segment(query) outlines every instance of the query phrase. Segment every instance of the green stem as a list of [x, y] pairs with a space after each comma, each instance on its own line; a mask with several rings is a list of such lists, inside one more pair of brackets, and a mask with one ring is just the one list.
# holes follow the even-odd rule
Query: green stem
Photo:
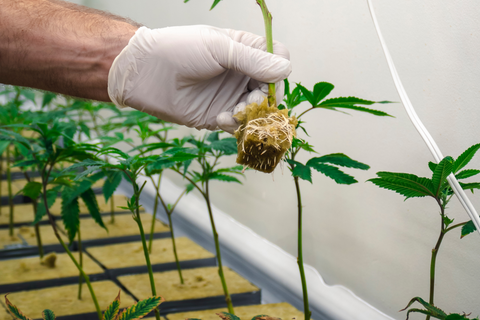
[[[38, 222], [34, 227], [37, 244], [37, 245], [39, 252], [39, 256], [41, 260], [44, 256], [44, 252], [42, 243], [40, 230]], [[32, 204], [33, 208], [34, 218], [35, 219], [37, 211], [38, 205], [38, 199], [32, 199]], [[30, 178], [26, 171], [23, 172], [23, 173], [27, 181], [27, 182], [31, 182]]]
[[6, 149], [7, 165], [7, 178], [8, 188], [9, 210], [9, 232], [10, 236], [14, 236], [14, 208], [13, 199], [12, 188], [11, 171], [10, 167], [11, 163], [10, 158], [10, 154], [9, 145]]
[[[79, 224], [78, 233], [78, 241], [79, 259], [79, 264], [83, 269], [83, 253], [81, 235], [80, 226]], [[79, 279], [78, 296], [78, 300], [81, 300], [82, 296], [82, 286], [83, 282], [82, 279], [82, 275], [80, 272]]]
[[[155, 285], [153, 274], [153, 270], [151, 264], [144, 231], [143, 226], [141, 220], [139, 209], [139, 201], [140, 193], [137, 186], [135, 181], [131, 181], [134, 185], [134, 189], [136, 197], [136, 206], [137, 206], [134, 219], [137, 223], [141, 236], [142, 244], [148, 270], [151, 289], [153, 297], [157, 295]], [[156, 320], [160, 320], [160, 313], [158, 308], [155, 308], [155, 314]]]
[[210, 201], [209, 192], [209, 183], [208, 179], [205, 183], [205, 188], [206, 192], [203, 194], [206, 201], [213, 233], [215, 243], [216, 253], [219, 268], [218, 271], [221, 281], [224, 292], [226, 302], [228, 307], [229, 313], [234, 314], [234, 311], [232, 301], [230, 295], [228, 291], [227, 285], [223, 271], [223, 269], [218, 234], [216, 230], [213, 214]]
[[[262, 11], [264, 21], [266, 36], [267, 53], [268, 52], [273, 54], [273, 43], [272, 20], [272, 16], [267, 7], [265, 0], [256, 0]], [[276, 91], [274, 83], [269, 83], [269, 87], [268, 100], [270, 107], [276, 107]]]
[[[49, 174], [42, 176], [43, 192], [43, 199], [47, 215], [56, 237], [68, 255], [79, 271], [82, 275], [86, 283], [89, 290], [96, 309], [99, 320], [102, 320], [102, 313], [95, 294], [93, 288], [91, 284], [88, 276], [83, 270], [83, 269], [76, 260], [68, 248], [63, 240], [60, 236], [56, 227], [54, 219], [48, 208], [47, 196], [46, 195], [47, 190], [46, 188]], [[46, 166], [42, 172], [45, 173]], [[53, 163], [52, 166], [53, 169]]]
[[298, 210], [298, 254], [297, 261], [300, 273], [302, 285], [303, 298], [304, 306], [304, 310], [305, 320], [309, 320], [311, 316], [311, 312], [309, 308], [308, 295], [306, 279], [304, 269], [303, 259], [302, 238], [302, 213], [303, 209], [302, 204], [301, 194], [299, 182], [299, 177], [294, 177], [295, 184], [297, 196]]
[[[1, 176], [2, 174], [3, 176], [3, 163], [4, 161], [2, 156], [0, 159], [0, 178]], [[2, 191], [3, 187], [2, 189], [3, 184], [1, 183], [2, 181], [0, 181], [0, 200], [2, 195]], [[0, 204], [0, 217], [2, 214], [2, 207]], [[1, 179], [3, 180], [3, 178]]]
[[182, 272], [179, 260], [177, 253], [173, 227], [172, 220], [171, 216], [172, 212], [168, 212], [167, 214], [169, 222], [171, 237], [173, 248], [174, 255], [180, 279], [180, 283], [183, 284], [184, 284], [184, 280], [182, 274]]
[[162, 175], [162, 173], [159, 174], [158, 182], [159, 183], [155, 184], [153, 177], [150, 177], [153, 184], [154, 184], [156, 191], [154, 206], [154, 209], [152, 217], [151, 228], [149, 238], [149, 245], [148, 249], [150, 254], [152, 253], [153, 239], [154, 230], [156, 221], [156, 217], [158, 205], [159, 193], [160, 184]]
[[111, 216], [110, 223], [113, 224], [115, 223], [115, 207], [114, 200], [114, 196], [113, 194], [110, 198], [110, 202]]

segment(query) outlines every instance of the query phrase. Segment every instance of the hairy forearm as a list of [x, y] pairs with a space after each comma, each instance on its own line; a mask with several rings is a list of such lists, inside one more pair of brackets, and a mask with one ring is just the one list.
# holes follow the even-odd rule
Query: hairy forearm
[[0, 83], [32, 87], [83, 98], [110, 102], [107, 92], [108, 71], [114, 59], [126, 45], [139, 26], [126, 19], [59, 0], [0, 0]]

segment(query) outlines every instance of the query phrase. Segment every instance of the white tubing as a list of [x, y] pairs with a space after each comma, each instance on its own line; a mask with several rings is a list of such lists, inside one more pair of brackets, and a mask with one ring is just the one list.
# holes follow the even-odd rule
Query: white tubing
[[[408, 115], [415, 127], [422, 137], [437, 163], [443, 159], [443, 156], [438, 146], [417, 115], [409, 98], [404, 88], [400, 78], [397, 72], [394, 64], [381, 32], [379, 26], [373, 7], [371, 0], [367, 0], [370, 12], [380, 41], [388, 64], [397, 90]], [[480, 219], [475, 209], [469, 199], [453, 174], [450, 174], [447, 179], [453, 191], [457, 197], [476, 227], [476, 228], [480, 235]]]

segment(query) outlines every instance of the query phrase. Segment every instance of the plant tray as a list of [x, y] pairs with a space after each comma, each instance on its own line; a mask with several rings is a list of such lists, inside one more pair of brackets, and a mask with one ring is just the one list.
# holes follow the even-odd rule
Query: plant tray
[[[276, 318], [285, 319], [303, 319], [305, 314], [288, 303], [284, 302], [283, 303], [265, 304], [261, 304], [245, 306], [234, 306], [235, 315], [241, 319], [252, 319], [256, 316], [261, 314]], [[169, 314], [165, 317], [169, 320], [181, 320], [193, 318], [205, 320], [221, 320], [219, 316], [215, 313], [224, 312], [228, 312], [228, 308], [220, 308], [216, 309], [213, 309], [197, 311], [183, 312]], [[144, 320], [150, 320], [149, 318]]]
[[[111, 224], [105, 220], [104, 222], [109, 232], [102, 228], [91, 218], [86, 218], [80, 219], [80, 226], [82, 234], [82, 247], [89, 247], [136, 241], [140, 241], [141, 238], [137, 223], [133, 219], [131, 214], [123, 214], [115, 217], [115, 223]], [[161, 222], [157, 221], [154, 232], [153, 239], [165, 238], [170, 236], [169, 228]], [[143, 227], [146, 233], [150, 231], [152, 217], [150, 214], [142, 213], [141, 216]], [[75, 248], [78, 248], [78, 244], [75, 240]]]
[[[99, 247], [88, 248], [87, 251], [97, 262], [105, 268], [107, 273], [112, 277], [130, 274], [144, 273], [148, 272], [141, 242], [130, 242]], [[215, 256], [186, 237], [176, 238], [177, 253], [182, 270], [199, 267], [216, 266], [216, 261]], [[173, 249], [172, 241], [169, 239], [157, 239], [153, 241], [152, 252], [150, 256], [153, 272], [159, 272], [177, 269]]]
[[[12, 292], [52, 287], [61, 285], [78, 283], [79, 273], [77, 268], [66, 253], [56, 254], [57, 258], [55, 268], [50, 268], [40, 263], [40, 259], [38, 256], [25, 258], [0, 261], [0, 270], [3, 270], [0, 274], [0, 293]], [[102, 268], [86, 255], [83, 256], [83, 269], [89, 276], [91, 281], [101, 280], [105, 280], [107, 276]], [[78, 262], [79, 256], [79, 252], [73, 253]]]
[[[13, 196], [13, 204], [19, 204], [30, 203], [32, 202], [31, 198], [28, 197], [21, 194], [19, 195], [17, 195]], [[0, 205], [3, 206], [8, 206], [9, 204], [9, 200], [8, 196], [2, 196], [0, 199]], [[94, 188], [92, 189], [95, 194], [102, 194], [102, 189], [100, 188]], [[58, 197], [60, 197], [60, 193], [59, 192]], [[58, 200], [56, 203], [59, 202]]]
[[[11, 179], [14, 180], [18, 180], [25, 179], [25, 176], [23, 172], [19, 171], [11, 171]], [[41, 175], [37, 172], [28, 171], [26, 172], [30, 178], [35, 178], [40, 176]], [[7, 180], [7, 176], [6, 173], [5, 173], [0, 176], [0, 180]], [[15, 168], [10, 168], [13, 169]]]
[[[33, 206], [31, 203], [16, 204], [14, 208], [14, 227], [18, 227], [26, 225], [31, 225], [34, 219]], [[4, 206], [0, 209], [2, 209], [2, 213], [0, 216], [0, 229], [9, 228], [9, 206]], [[42, 220], [38, 223], [41, 225], [50, 223], [47, 216], [44, 216]]]
[[[82, 300], [77, 300], [78, 284], [27, 291], [22, 291], [10, 294], [8, 297], [10, 301], [20, 309], [24, 314], [33, 319], [41, 319], [43, 309], [51, 309], [55, 314], [57, 320], [98, 320], [94, 305], [86, 285], [83, 285]], [[102, 312], [107, 308], [116, 297], [121, 289], [114, 283], [110, 281], [97, 281], [91, 283], [94, 290]], [[120, 309], [128, 307], [136, 303], [132, 298], [122, 290], [121, 297]]]
[[[32, 255], [38, 255], [38, 248], [36, 245], [36, 239], [33, 226], [23, 226], [19, 228], [15, 228], [13, 238], [9, 237], [9, 229], [0, 229], [0, 260], [27, 256]], [[59, 243], [53, 232], [51, 225], [44, 225], [39, 227], [42, 238], [43, 249], [45, 254], [52, 252], [63, 252], [63, 248]], [[67, 238], [60, 232], [60, 234], [66, 243], [68, 243]]]
[[[203, 268], [189, 269], [182, 272], [185, 281], [185, 285], [180, 285], [179, 277], [177, 271], [169, 271], [154, 274], [155, 283], [158, 295], [164, 297], [166, 301], [161, 306], [161, 315], [172, 313], [226, 307], [222, 286], [218, 274], [218, 267], [208, 267]], [[238, 306], [256, 304], [260, 304], [261, 298], [261, 290], [230, 269], [223, 268], [225, 275], [228, 287], [233, 303]], [[148, 298], [151, 294], [148, 274], [138, 274], [118, 277], [119, 282], [138, 300]], [[151, 312], [150, 316], [155, 313]]]

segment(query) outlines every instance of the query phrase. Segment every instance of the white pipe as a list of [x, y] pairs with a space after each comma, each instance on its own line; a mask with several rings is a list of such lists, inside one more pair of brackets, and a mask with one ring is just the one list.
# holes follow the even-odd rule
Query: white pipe
[[[380, 41], [388, 64], [397, 90], [408, 115], [419, 133], [427, 145], [437, 163], [443, 159], [443, 156], [438, 146], [417, 115], [409, 98], [404, 88], [400, 78], [397, 72], [391, 56], [381, 32], [379, 26], [373, 7], [371, 0], [367, 0], [370, 12]], [[475, 209], [469, 199], [453, 174], [450, 174], [447, 179], [453, 191], [457, 197], [476, 227], [476, 228], [480, 235], [480, 219]]]

